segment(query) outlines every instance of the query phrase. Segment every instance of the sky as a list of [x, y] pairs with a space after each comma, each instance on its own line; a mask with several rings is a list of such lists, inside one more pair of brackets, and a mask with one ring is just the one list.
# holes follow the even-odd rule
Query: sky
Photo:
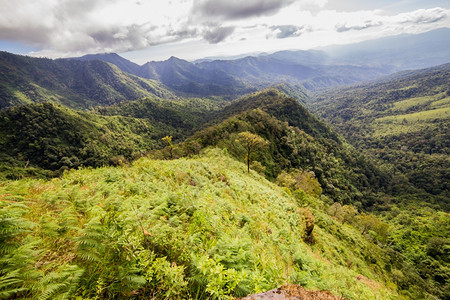
[[450, 1], [446, 0], [237, 0], [13, 0], [0, 0], [0, 50], [20, 54], [52, 58], [81, 56], [85, 54], [114, 52], [139, 64], [154, 60], [164, 60], [172, 56], [190, 60], [208, 57], [229, 56], [247, 53], [273, 52], [279, 50], [310, 49], [335, 44], [343, 44], [405, 33], [413, 34], [450, 26]]

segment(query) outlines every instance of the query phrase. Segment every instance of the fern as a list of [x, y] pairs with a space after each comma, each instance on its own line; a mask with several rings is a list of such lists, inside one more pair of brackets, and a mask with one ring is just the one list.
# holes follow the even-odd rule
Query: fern
[[41, 274], [33, 268], [39, 255], [39, 251], [35, 250], [38, 242], [29, 237], [25, 236], [35, 224], [23, 218], [26, 211], [26, 205], [15, 203], [4, 203], [0, 202], [0, 281], [0, 298], [8, 298], [31, 293], [31, 287], [33, 283]]
[[60, 271], [51, 272], [43, 277], [38, 283], [38, 287], [40, 294], [38, 299], [42, 300], [51, 299], [71, 299], [74, 295], [79, 286], [82, 277], [84, 273], [84, 269], [82, 269], [76, 265], [69, 265], [60, 267]]
[[16, 238], [19, 235], [30, 231], [30, 230], [34, 225], [33, 223], [27, 220], [22, 217], [28, 208], [24, 205], [19, 203], [5, 203], [0, 202], [0, 255], [4, 255], [12, 252], [19, 244]]
[[100, 262], [104, 257], [105, 249], [105, 245], [104, 241], [105, 237], [104, 229], [102, 225], [99, 217], [95, 217], [88, 222], [82, 232], [82, 235], [77, 239], [78, 243], [78, 256], [83, 260], [94, 262]]
[[129, 229], [135, 226], [130, 227], [122, 220], [118, 219], [114, 211], [110, 212], [98, 211], [96, 217], [92, 218], [85, 226], [77, 240], [77, 255], [86, 266], [86, 270], [89, 276], [83, 280], [83, 284], [96, 292], [95, 296], [103, 298], [113, 298], [119, 296], [127, 296], [146, 284], [145, 278], [140, 275], [141, 271], [137, 266], [137, 260], [135, 256], [136, 251], [140, 248], [141, 238], [136, 239], [135, 235], [140, 237], [140, 233]]
[[14, 270], [0, 277], [0, 298], [3, 299], [8, 298], [18, 293], [26, 290], [26, 288], [22, 287], [23, 280], [20, 277], [20, 270]]

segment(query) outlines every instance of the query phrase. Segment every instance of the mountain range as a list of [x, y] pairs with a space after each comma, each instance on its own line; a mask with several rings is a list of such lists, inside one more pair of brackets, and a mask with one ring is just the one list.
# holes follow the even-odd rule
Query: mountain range
[[102, 104], [107, 105], [127, 100], [133, 100], [148, 96], [168, 98], [172, 98], [176, 96], [159, 82], [138, 77], [122, 71], [114, 65], [100, 60], [83, 61], [75, 60], [65, 60], [61, 59], [55, 60], [14, 55], [6, 52], [0, 52], [0, 67], [2, 71], [0, 75], [0, 108], [29, 103], [48, 101], [59, 103], [72, 107], [85, 108]]
[[3, 71], [0, 89], [1, 100], [0, 108], [24, 102], [39, 102], [48, 98], [77, 107], [87, 107], [99, 104], [110, 104], [126, 100], [141, 98], [147, 96], [174, 97], [171, 92], [183, 96], [216, 96], [229, 99], [266, 87], [284, 83], [300, 86], [312, 92], [338, 86], [372, 80], [397, 71], [446, 63], [450, 58], [447, 50], [450, 45], [450, 30], [445, 28], [417, 35], [400, 36], [365, 42], [355, 45], [330, 47], [322, 50], [298, 51], [281, 51], [268, 55], [250, 56], [233, 60], [218, 60], [193, 63], [174, 57], [162, 62], [149, 62], [140, 66], [114, 53], [88, 55], [78, 58], [62, 60], [35, 59], [28, 57], [15, 56], [4, 52], [0, 54], [0, 63]]
[[118, 298], [229, 299], [269, 290], [290, 282], [283, 289], [293, 289], [297, 284], [308, 289], [320, 289], [333, 299], [449, 299], [449, 180], [450, 28], [431, 32], [308, 51], [287, 51], [228, 59], [191, 62], [176, 58], [139, 65], [113, 53], [54, 60], [0, 52], [0, 298]]
[[[302, 84], [307, 90], [314, 91], [326, 88], [360, 82], [378, 78], [384, 75], [407, 69], [416, 69], [445, 63], [450, 60], [450, 29], [444, 28], [416, 35], [404, 35], [386, 38], [350, 45], [329, 47], [318, 50], [281, 51], [270, 54], [263, 54], [234, 59], [218, 60], [209, 60], [191, 63], [174, 57], [162, 62], [149, 62], [141, 66], [133, 63], [114, 54], [89, 55], [79, 58], [83, 60], [100, 59], [114, 64], [124, 71], [145, 78], [158, 80], [177, 91], [192, 94], [210, 95], [239, 94], [248, 92], [251, 87], [261, 88], [283, 82], [294, 84]], [[230, 86], [234, 86], [234, 90], [229, 90]]]

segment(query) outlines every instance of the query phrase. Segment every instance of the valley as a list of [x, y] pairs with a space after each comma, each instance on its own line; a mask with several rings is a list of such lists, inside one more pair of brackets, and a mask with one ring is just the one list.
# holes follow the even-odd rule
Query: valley
[[[307, 291], [317, 290], [344, 299], [448, 299], [450, 295], [449, 227], [450, 133], [450, 54], [447, 49], [449, 28], [434, 32], [396, 37], [405, 48], [392, 49], [387, 46], [393, 38], [377, 41], [386, 51], [374, 57], [376, 41], [309, 51], [282, 51], [232, 59], [188, 61], [174, 57], [167, 60], [139, 65], [113, 53], [88, 55], [66, 59], [33, 58], [0, 51], [0, 298], [10, 299], [231, 299], [261, 293], [284, 286]], [[414, 41], [422, 47], [409, 47]], [[421, 59], [409, 61], [414, 54]]]

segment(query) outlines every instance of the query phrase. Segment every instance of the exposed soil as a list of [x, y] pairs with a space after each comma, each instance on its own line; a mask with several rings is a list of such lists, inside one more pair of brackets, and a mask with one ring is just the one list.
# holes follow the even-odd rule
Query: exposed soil
[[296, 300], [294, 299], [301, 300], [345, 300], [345, 298], [335, 295], [328, 291], [323, 291], [317, 290], [313, 291], [307, 290], [301, 286], [297, 285], [284, 285], [280, 287], [263, 293], [261, 293], [247, 296], [243, 298], [238, 298], [241, 300], [268, 300], [266, 299], [277, 300], [289, 299]]

